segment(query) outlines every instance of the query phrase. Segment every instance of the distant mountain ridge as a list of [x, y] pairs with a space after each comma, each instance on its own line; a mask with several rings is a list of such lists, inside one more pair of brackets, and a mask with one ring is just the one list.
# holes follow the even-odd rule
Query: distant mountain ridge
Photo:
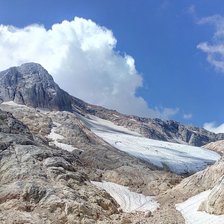
[[198, 128], [190, 126], [186, 126], [171, 120], [165, 121], [158, 119], [143, 118], [135, 116], [124, 115], [114, 110], [110, 110], [103, 107], [92, 105], [70, 95], [59, 87], [54, 81], [52, 77], [40, 64], [34, 63], [27, 63], [17, 67], [13, 67], [1, 72], [0, 73], [0, 102], [13, 101], [19, 104], [22, 104], [36, 108], [46, 108], [50, 110], [54, 110], [75, 112], [83, 115], [90, 114], [113, 122], [118, 125], [126, 127], [131, 130], [134, 130], [146, 137], [159, 140], [181, 143], [184, 143], [197, 146], [201, 146], [211, 142], [224, 139], [224, 134], [216, 134], [208, 131], [202, 128]]

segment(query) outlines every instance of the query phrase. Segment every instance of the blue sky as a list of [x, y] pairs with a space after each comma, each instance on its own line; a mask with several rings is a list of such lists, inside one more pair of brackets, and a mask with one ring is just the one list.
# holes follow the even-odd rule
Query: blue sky
[[[143, 98], [148, 104], [150, 108], [156, 108], [159, 110], [166, 108], [171, 108], [176, 112], [171, 118], [187, 124], [191, 124], [202, 126], [207, 122], [214, 122], [218, 125], [224, 123], [224, 105], [222, 102], [222, 96], [224, 96], [224, 71], [212, 62], [207, 60], [207, 56], [212, 52], [196, 46], [207, 41], [211, 45], [219, 44], [223, 39], [214, 40], [214, 36], [218, 29], [222, 30], [222, 26], [211, 20], [203, 22], [203, 18], [207, 18], [216, 15], [224, 16], [224, 3], [220, 0], [202, 0], [194, 1], [188, 0], [184, 1], [174, 0], [115, 0], [111, 1], [95, 0], [82, 0], [78, 1], [74, 0], [61, 1], [57, 0], [34, 1], [26, 0], [0, 0], [0, 24], [13, 26], [23, 28], [31, 24], [43, 24], [46, 29], [50, 29], [53, 24], [62, 22], [64, 20], [72, 21], [75, 17], [79, 17], [91, 20], [100, 26], [103, 26], [112, 31], [117, 42], [116, 49], [117, 54], [123, 55], [127, 54], [132, 56], [135, 61], [135, 67], [138, 72], [143, 78], [143, 86], [137, 89], [135, 94]], [[222, 60], [223, 54], [219, 55], [211, 55], [216, 59]]]

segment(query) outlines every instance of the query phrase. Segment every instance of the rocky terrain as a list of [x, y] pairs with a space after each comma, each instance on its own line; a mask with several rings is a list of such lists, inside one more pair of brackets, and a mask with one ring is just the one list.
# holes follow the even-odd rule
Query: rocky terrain
[[[152, 163], [118, 149], [115, 145], [110, 144], [94, 132], [88, 120], [92, 116], [104, 119], [113, 123], [117, 129], [110, 126], [109, 132], [117, 131], [117, 135], [124, 130], [131, 136], [132, 131], [137, 136], [167, 141], [201, 146], [217, 152], [222, 156], [224, 135], [211, 133], [203, 129], [182, 125], [177, 122], [123, 115], [115, 111], [88, 104], [66, 93], [56, 84], [46, 70], [36, 63], [29, 63], [18, 67], [11, 68], [0, 73], [0, 97], [2, 104], [0, 104], [0, 223], [12, 224], [25, 223], [45, 224], [52, 223], [60, 224], [85, 223], [118, 223], [122, 224], [131, 223], [180, 224], [185, 223], [184, 212], [177, 209], [177, 204], [182, 203], [192, 197], [209, 190], [208, 194], [204, 200], [200, 202], [198, 210], [221, 217], [224, 213], [224, 162], [223, 158], [207, 168], [188, 177], [189, 173], [183, 176], [171, 171], [165, 166], [160, 169]], [[158, 205], [155, 210], [147, 211], [139, 209], [133, 212], [124, 212], [116, 201], [105, 191], [96, 186], [102, 181], [116, 183], [119, 188], [128, 187], [131, 193], [126, 193], [125, 205], [127, 210], [134, 205], [127, 201], [148, 196], [153, 197], [154, 203]], [[178, 152], [183, 158], [188, 155], [183, 152]], [[171, 148], [161, 147], [163, 151]], [[130, 194], [134, 195], [131, 200]]]
[[97, 220], [103, 220], [105, 224], [110, 214], [118, 213], [116, 202], [107, 194], [99, 190], [91, 184], [78, 157], [74, 154], [58, 148], [48, 146], [38, 142], [26, 126], [16, 119], [9, 113], [0, 111], [0, 151], [0, 156], [1, 160], [0, 167], [0, 223], [93, 223]]
[[217, 141], [209, 143], [203, 146], [203, 147], [208, 149], [211, 150], [215, 151], [221, 154], [222, 156], [224, 153], [224, 141], [222, 140], [218, 141]]

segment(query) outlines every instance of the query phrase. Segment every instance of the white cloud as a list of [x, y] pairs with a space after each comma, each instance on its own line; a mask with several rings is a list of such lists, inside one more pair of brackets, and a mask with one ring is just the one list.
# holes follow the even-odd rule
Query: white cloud
[[199, 20], [198, 24], [209, 24], [213, 26], [214, 26], [215, 30], [211, 43], [206, 42], [202, 42], [197, 45], [197, 48], [201, 50], [205, 53], [207, 54], [207, 61], [216, 69], [222, 72], [224, 72], [224, 17], [223, 17], [219, 15], [215, 15], [213, 16], [204, 18], [200, 20]]
[[112, 32], [106, 28], [98, 25], [90, 20], [75, 17], [73, 21], [64, 21], [59, 24], [54, 24], [51, 29], [47, 30], [42, 25], [31, 25], [21, 29], [11, 26], [0, 25], [0, 53], [1, 57], [0, 66], [0, 70], [27, 62], [36, 62], [42, 64], [53, 76], [55, 80], [60, 86], [71, 94], [90, 103], [104, 106], [115, 109], [124, 113], [145, 116], [168, 118], [176, 113], [169, 108], [155, 109], [149, 108], [146, 102], [142, 97], [136, 96], [136, 92], [138, 88], [142, 87], [143, 81], [142, 77], [136, 69], [134, 58], [129, 55], [121, 55], [116, 49], [116, 45], [117, 41]]
[[185, 114], [184, 113], [183, 118], [187, 120], [192, 119], [193, 115], [191, 114]]
[[209, 123], [205, 123], [203, 127], [207, 130], [215, 133], [224, 133], [224, 124], [218, 125], [218, 126], [213, 122]]

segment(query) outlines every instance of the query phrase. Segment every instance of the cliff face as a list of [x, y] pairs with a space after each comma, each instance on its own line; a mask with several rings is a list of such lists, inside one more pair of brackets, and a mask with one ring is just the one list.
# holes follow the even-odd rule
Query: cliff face
[[56, 110], [65, 110], [70, 111], [72, 110], [71, 103], [71, 98], [69, 94], [59, 88], [59, 86], [55, 83], [53, 79], [48, 73], [41, 65], [33, 63], [22, 64], [20, 67], [12, 67], [7, 70], [0, 72], [0, 101], [13, 101], [20, 104], [24, 104], [28, 106], [35, 107], [46, 108]]

